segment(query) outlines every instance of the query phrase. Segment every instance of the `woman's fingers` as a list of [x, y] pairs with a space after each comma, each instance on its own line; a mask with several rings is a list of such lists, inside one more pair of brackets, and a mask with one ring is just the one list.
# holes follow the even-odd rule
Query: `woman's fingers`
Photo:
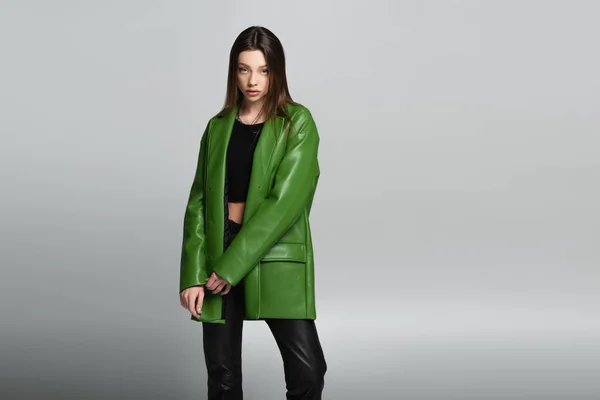
[[219, 293], [222, 288], [222, 283], [218, 283], [214, 289], [213, 291], [212, 289], [212, 293], [215, 294]]
[[219, 293], [228, 282], [221, 278], [215, 273], [213, 272], [208, 280], [205, 285], [206, 289], [211, 290], [213, 294], [215, 294]]
[[196, 308], [197, 318], [200, 318], [200, 314], [202, 313], [203, 299], [204, 295], [203, 293], [199, 293], [196, 304]]
[[187, 298], [187, 303], [188, 307], [187, 307], [190, 312], [194, 317], [199, 318], [196, 307], [196, 299], [198, 295], [198, 293], [192, 293], [194, 294], [189, 294]]
[[221, 293], [221, 295], [226, 295], [231, 289], [231, 285], [228, 283], [227, 283], [225, 288]]
[[216, 287], [213, 291], [213, 294], [216, 294], [220, 292], [227, 284], [227, 282], [221, 279], [220, 279]]
[[218, 280], [218, 276], [213, 272], [208, 280], [205, 285], [206, 288], [210, 290], [213, 290], [216, 286], [216, 284]]
[[187, 309], [187, 304], [185, 298], [183, 294], [181, 294], [179, 295], [180, 301], [180, 303], [183, 308]]

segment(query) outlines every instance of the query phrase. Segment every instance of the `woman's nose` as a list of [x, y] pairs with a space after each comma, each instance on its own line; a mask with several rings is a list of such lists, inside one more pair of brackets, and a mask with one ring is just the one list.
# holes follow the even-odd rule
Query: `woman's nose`
[[254, 75], [255, 74], [251, 74], [249, 78], [248, 84], [252, 87], [252, 86], [256, 86], [257, 84], [256, 79]]

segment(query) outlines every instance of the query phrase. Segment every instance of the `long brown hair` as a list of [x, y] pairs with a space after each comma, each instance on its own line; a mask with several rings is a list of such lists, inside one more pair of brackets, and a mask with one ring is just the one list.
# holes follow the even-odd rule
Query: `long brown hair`
[[259, 26], [251, 26], [240, 33], [234, 42], [230, 51], [226, 95], [224, 107], [220, 112], [230, 112], [236, 105], [240, 105], [244, 95], [237, 86], [237, 71], [239, 54], [244, 51], [251, 50], [260, 50], [264, 54], [269, 70], [269, 88], [265, 98], [263, 112], [268, 119], [276, 115], [290, 119], [284, 106], [290, 104], [299, 104], [292, 100], [287, 83], [284, 49], [280, 41], [269, 29]]

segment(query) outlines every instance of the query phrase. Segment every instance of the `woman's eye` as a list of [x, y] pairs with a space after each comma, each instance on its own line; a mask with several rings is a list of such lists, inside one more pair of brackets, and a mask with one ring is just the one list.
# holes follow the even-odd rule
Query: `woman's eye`
[[[243, 67], [241, 67], [237, 70], [241, 73], [245, 73], [248, 72], [248, 69]], [[269, 71], [270, 70], [263, 70], [261, 71], [264, 75], [268, 75]]]

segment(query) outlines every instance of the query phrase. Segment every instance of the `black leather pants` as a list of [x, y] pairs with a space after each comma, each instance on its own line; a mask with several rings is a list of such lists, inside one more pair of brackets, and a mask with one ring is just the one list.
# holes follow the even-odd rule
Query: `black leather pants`
[[[203, 323], [203, 340], [205, 360], [208, 374], [208, 400], [243, 400], [242, 381], [242, 333], [244, 313], [244, 301], [243, 284], [240, 283], [224, 296], [224, 308], [225, 324]], [[324, 383], [324, 377], [327, 367], [314, 321], [298, 319], [265, 319], [275, 339], [283, 359], [285, 379], [287, 391], [286, 396], [287, 400], [321, 400]], [[232, 241], [241, 226], [229, 220], [225, 230], [225, 248]], [[268, 382], [269, 377], [264, 377], [264, 382], [256, 382], [255, 384], [264, 384]]]

